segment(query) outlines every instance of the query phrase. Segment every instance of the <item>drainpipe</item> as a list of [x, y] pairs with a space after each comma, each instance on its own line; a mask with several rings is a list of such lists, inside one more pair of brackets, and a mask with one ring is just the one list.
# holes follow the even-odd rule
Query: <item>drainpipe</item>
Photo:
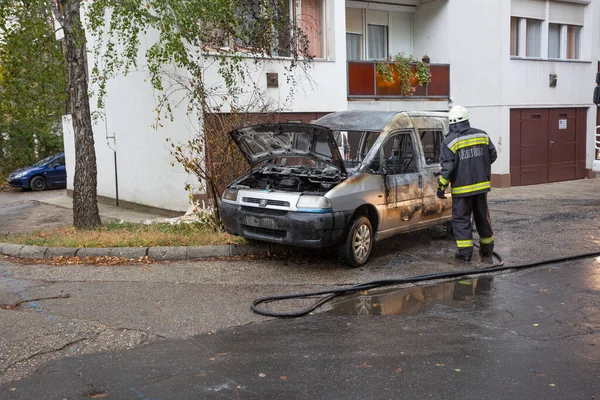
[[[113, 152], [114, 158], [114, 162], [115, 184], [115, 192], [116, 206], [119, 206], [119, 200], [118, 179], [118, 166], [117, 162], [116, 141], [116, 137], [114, 133], [113, 132], [113, 136], [106, 136], [107, 144], [107, 145]], [[115, 146], [115, 147], [111, 146], [109, 139], [112, 139]]]
[[[118, 166], [117, 162], [116, 139], [116, 135], [114, 132], [112, 136], [108, 136], [108, 130], [107, 126], [106, 113], [104, 116], [105, 130], [106, 128], [105, 135], [106, 143], [109, 148], [113, 151], [114, 157], [114, 162], [115, 184], [115, 194], [116, 206], [119, 206], [119, 200], [118, 177]], [[112, 138], [114, 147], [112, 147], [109, 141]]]

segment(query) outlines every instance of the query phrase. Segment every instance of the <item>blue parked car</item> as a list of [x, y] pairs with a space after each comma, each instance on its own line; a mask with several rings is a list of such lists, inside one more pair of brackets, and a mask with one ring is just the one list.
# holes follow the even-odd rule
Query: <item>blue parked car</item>
[[30, 166], [16, 170], [9, 175], [7, 181], [10, 186], [39, 191], [49, 188], [66, 187], [66, 173], [64, 152], [46, 158]]

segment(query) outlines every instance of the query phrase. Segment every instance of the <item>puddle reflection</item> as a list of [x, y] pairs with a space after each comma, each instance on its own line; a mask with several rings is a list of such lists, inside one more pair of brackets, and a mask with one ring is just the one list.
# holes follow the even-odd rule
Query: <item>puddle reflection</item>
[[450, 282], [435, 285], [411, 288], [407, 289], [363, 292], [341, 298], [333, 303], [333, 308], [326, 313], [340, 315], [385, 315], [410, 314], [423, 312], [435, 304], [446, 304], [450, 302], [467, 300], [474, 296], [483, 294], [491, 289], [493, 277], [486, 277], [478, 279]]

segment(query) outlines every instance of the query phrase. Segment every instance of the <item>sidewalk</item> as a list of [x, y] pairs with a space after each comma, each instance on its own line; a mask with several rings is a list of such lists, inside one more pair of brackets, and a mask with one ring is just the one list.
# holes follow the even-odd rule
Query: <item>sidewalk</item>
[[[99, 213], [103, 219], [108, 218], [131, 223], [138, 223], [145, 220], [154, 220], [166, 217], [160, 215], [121, 208], [116, 206], [98, 203]], [[72, 199], [66, 195], [66, 191], [53, 191], [49, 197], [44, 196], [35, 200], [41, 203], [72, 209], [73, 208]]]

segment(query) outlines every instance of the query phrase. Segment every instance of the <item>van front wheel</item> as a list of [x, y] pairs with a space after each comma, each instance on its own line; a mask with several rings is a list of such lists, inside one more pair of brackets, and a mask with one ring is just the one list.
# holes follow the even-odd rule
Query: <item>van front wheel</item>
[[368, 218], [361, 216], [353, 220], [345, 239], [338, 249], [339, 253], [340, 259], [349, 266], [355, 268], [364, 265], [367, 261], [371, 252], [373, 244], [373, 232], [371, 224]]

